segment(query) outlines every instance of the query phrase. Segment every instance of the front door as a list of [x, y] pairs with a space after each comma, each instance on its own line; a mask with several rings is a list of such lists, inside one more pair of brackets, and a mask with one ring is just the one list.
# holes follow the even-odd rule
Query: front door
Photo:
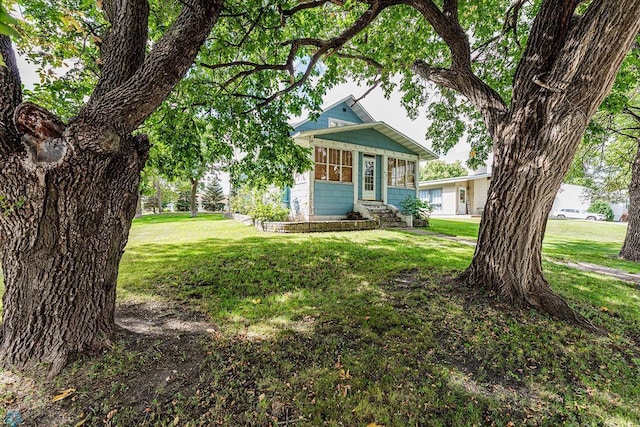
[[376, 160], [375, 156], [363, 155], [363, 167], [362, 190], [362, 198], [365, 200], [376, 200]]
[[466, 188], [462, 187], [459, 187], [458, 192], [459, 190], [458, 210], [458, 214], [462, 215], [466, 215], [467, 213], [467, 208], [466, 204], [467, 204]]

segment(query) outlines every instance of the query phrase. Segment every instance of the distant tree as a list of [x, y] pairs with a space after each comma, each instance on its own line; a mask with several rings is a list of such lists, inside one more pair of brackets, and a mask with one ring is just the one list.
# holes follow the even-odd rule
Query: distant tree
[[607, 221], [612, 221], [614, 217], [613, 211], [610, 205], [606, 201], [600, 200], [596, 200], [591, 204], [587, 210], [587, 212], [594, 213], [599, 213], [605, 215]]
[[609, 202], [619, 202], [628, 201], [629, 220], [625, 240], [620, 252], [620, 257], [640, 262], [640, 101], [638, 79], [640, 79], [640, 46], [636, 43], [626, 57], [618, 74], [611, 93], [603, 102], [589, 129], [584, 138], [578, 154], [574, 160], [569, 174], [570, 182], [585, 185], [590, 189], [591, 199], [603, 199]]
[[452, 163], [447, 163], [440, 160], [433, 160], [426, 163], [420, 170], [420, 181], [426, 181], [464, 176], [468, 175], [467, 169], [462, 165], [460, 161], [456, 161]]
[[178, 198], [175, 204], [175, 210], [179, 212], [186, 212], [190, 211], [191, 202], [190, 193], [188, 192], [181, 192], [178, 194]]
[[220, 210], [223, 205], [221, 202], [225, 198], [222, 187], [219, 180], [216, 178], [209, 183], [206, 187], [201, 199], [204, 209], [208, 211], [215, 211]]

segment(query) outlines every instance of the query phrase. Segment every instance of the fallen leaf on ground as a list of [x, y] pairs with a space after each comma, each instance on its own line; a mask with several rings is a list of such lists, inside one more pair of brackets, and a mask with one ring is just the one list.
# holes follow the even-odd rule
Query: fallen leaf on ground
[[62, 400], [66, 398], [75, 392], [77, 390], [74, 388], [70, 388], [63, 391], [57, 395], [52, 398], [52, 402], [56, 402]]

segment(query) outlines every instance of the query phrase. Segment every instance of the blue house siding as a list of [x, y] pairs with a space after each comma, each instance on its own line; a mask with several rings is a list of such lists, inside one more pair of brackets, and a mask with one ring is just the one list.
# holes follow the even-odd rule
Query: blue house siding
[[386, 203], [396, 207], [400, 208], [400, 203], [408, 196], [416, 196], [416, 189], [406, 189], [400, 188], [388, 187], [387, 192], [388, 202]]
[[329, 118], [333, 118], [357, 124], [364, 123], [351, 109], [346, 102], [342, 102], [333, 108], [322, 113], [320, 115], [316, 121], [308, 121], [295, 128], [295, 131], [302, 131], [318, 129], [325, 129], [329, 127], [328, 120]]
[[370, 129], [363, 129], [346, 132], [340, 132], [332, 134], [322, 135], [322, 139], [355, 144], [375, 148], [383, 149], [408, 154], [415, 154], [415, 152], [394, 141], [376, 130]]
[[344, 215], [353, 210], [354, 200], [353, 196], [354, 192], [353, 184], [345, 184], [331, 183], [319, 181], [314, 181], [314, 214], [319, 216], [340, 215]]

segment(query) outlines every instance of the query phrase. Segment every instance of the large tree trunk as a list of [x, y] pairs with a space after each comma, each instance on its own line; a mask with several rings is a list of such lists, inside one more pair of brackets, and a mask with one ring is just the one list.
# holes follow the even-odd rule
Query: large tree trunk
[[634, 261], [640, 261], [640, 141], [639, 139], [637, 151], [632, 168], [631, 181], [629, 185], [629, 197], [630, 201], [628, 213], [628, 225], [625, 240], [619, 255], [623, 258]]
[[640, 3], [636, 0], [594, 1], [580, 14], [576, 13], [581, 0], [542, 0], [529, 34], [527, 45], [513, 77], [511, 99], [509, 105], [494, 90], [473, 73], [469, 40], [458, 18], [458, 2], [445, 0], [441, 11], [433, 2], [410, 1], [431, 24], [451, 50], [451, 68], [434, 67], [420, 60], [415, 63], [414, 70], [425, 79], [461, 93], [478, 108], [493, 142], [494, 166], [487, 202], [480, 226], [478, 242], [472, 263], [463, 275], [469, 283], [492, 289], [515, 304], [526, 304], [594, 331], [601, 331], [575, 312], [558, 296], [552, 292], [542, 272], [541, 263], [542, 240], [546, 226], [546, 220], [554, 199], [588, 122], [611, 87], [621, 63], [640, 29]]
[[111, 25], [103, 40], [101, 55], [103, 72], [91, 97], [69, 124], [64, 124], [49, 112], [32, 104], [22, 103], [20, 81], [14, 54], [8, 37], [0, 34], [0, 54], [7, 66], [0, 67], [0, 189], [5, 207], [0, 215], [0, 254], [4, 276], [3, 321], [0, 327], [0, 362], [3, 366], [24, 367], [43, 362], [51, 364], [50, 374], [56, 374], [74, 353], [103, 347], [108, 341], [114, 326], [115, 296], [118, 268], [135, 212], [141, 171], [147, 158], [149, 146], [147, 138], [130, 135], [157, 108], [187, 71], [221, 11], [223, 3], [209, 0], [189, 0], [172, 25], [147, 54], [148, 1], [103, 0], [102, 6]]
[[540, 115], [545, 118], [545, 126], [536, 128], [534, 123], [541, 123], [533, 117], [515, 118], [499, 137], [494, 154], [494, 167], [478, 236], [478, 242], [472, 262], [462, 277], [469, 283], [495, 291], [505, 299], [517, 305], [529, 305], [559, 318], [597, 332], [602, 331], [569, 307], [566, 302], [552, 291], [543, 274], [541, 257], [542, 243], [550, 210], [574, 151], [572, 147], [579, 145], [580, 134], [571, 130], [584, 125], [583, 116], [557, 115], [538, 106], [528, 111], [545, 111]]
[[138, 197], [136, 207], [136, 211], [135, 218], [141, 218], [143, 215], [142, 198], [142, 194], [139, 190], [138, 192]]
[[191, 187], [190, 190], [190, 213], [192, 218], [196, 217], [198, 212], [197, 192], [197, 188], [199, 183], [197, 179], [193, 178], [190, 178]]
[[54, 163], [37, 162], [34, 168], [31, 157], [17, 154], [4, 161], [3, 172], [5, 180], [11, 176], [14, 182], [3, 182], [7, 199], [15, 207], [6, 215], [0, 217], [0, 233], [2, 237], [0, 248], [5, 284], [3, 323], [1, 327], [0, 358], [5, 365], [23, 368], [38, 362], [51, 363], [51, 374], [57, 373], [74, 353], [98, 349], [108, 344], [114, 325], [115, 294], [119, 263], [136, 209], [140, 172], [147, 157], [148, 145], [145, 139], [129, 137], [120, 142], [121, 150], [115, 157], [71, 149], [83, 143], [72, 139], [62, 142], [66, 148], [64, 156]]

